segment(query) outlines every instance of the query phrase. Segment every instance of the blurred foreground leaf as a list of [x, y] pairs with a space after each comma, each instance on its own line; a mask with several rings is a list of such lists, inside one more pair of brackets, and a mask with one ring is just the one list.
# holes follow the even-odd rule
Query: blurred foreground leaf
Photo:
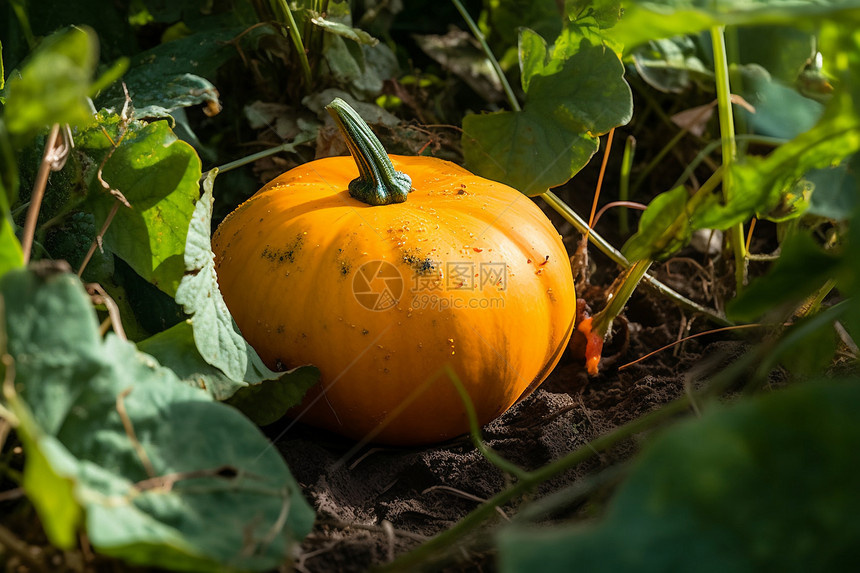
[[788, 572], [852, 570], [856, 564], [855, 540], [860, 538], [860, 525], [855, 518], [860, 509], [860, 428], [855, 419], [860, 397], [860, 381], [854, 379], [841, 382], [811, 382], [729, 407], [721, 407], [664, 432], [647, 447], [597, 523], [552, 528], [518, 525], [505, 528], [497, 538], [503, 572], [591, 572], [602, 571], [647, 573], [668, 571], [735, 572], [777, 571]]
[[87, 125], [93, 120], [87, 98], [119, 77], [126, 67], [126, 61], [121, 61], [94, 83], [93, 78], [98, 62], [98, 40], [92, 29], [73, 27], [49, 36], [24, 63], [22, 69], [11, 72], [6, 88], [6, 100], [4, 112], [9, 133], [26, 141], [45, 127], [57, 123], [66, 123], [77, 126]]
[[141, 565], [193, 571], [218, 571], [229, 569], [260, 571], [276, 568], [288, 558], [294, 542], [309, 532], [314, 516], [279, 454], [253, 424], [232, 408], [213, 401], [210, 395], [180, 382], [175, 374], [115, 335], [100, 339], [96, 315], [77, 277], [45, 268], [41, 272], [11, 271], [0, 282], [6, 316], [4, 324], [15, 369], [14, 388], [5, 387], [5, 399], [20, 421], [18, 430], [25, 448], [24, 488], [36, 508], [52, 543], [69, 549], [77, 541], [77, 529], [83, 522], [89, 541], [98, 552]]

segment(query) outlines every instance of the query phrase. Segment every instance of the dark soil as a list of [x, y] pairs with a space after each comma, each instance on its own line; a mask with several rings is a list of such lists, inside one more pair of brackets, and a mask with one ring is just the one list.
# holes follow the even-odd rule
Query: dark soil
[[[483, 457], [467, 436], [438, 446], [419, 449], [365, 447], [355, 451], [354, 444], [315, 429], [286, 423], [267, 428], [319, 516], [314, 532], [304, 542], [295, 566], [300, 572], [363, 571], [385, 563], [454, 525], [483, 501], [503, 491], [514, 480]], [[605, 359], [600, 376], [589, 380], [577, 359], [568, 354], [538, 390], [482, 430], [485, 441], [501, 456], [528, 471], [539, 468], [682, 395], [689, 371], [706, 356], [737, 353], [741, 344], [707, 336], [686, 342], [622, 370], [617, 367], [685, 336], [690, 320], [672, 303], [640, 288], [631, 300], [621, 327], [604, 354], [620, 349], [620, 354]], [[638, 440], [633, 437], [544, 484], [529, 500], [572, 485], [587, 476], [629, 458], [638, 448]], [[494, 571], [494, 557], [487, 534], [467, 540], [450, 555], [441, 555], [431, 569]], [[491, 528], [505, 521], [527, 498], [503, 507]], [[700, 319], [701, 330], [709, 326]]]

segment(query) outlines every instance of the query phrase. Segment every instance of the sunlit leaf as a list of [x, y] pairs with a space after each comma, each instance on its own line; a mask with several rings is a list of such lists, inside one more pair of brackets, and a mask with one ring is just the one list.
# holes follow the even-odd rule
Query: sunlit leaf
[[645, 449], [610, 502], [604, 517], [594, 522], [549, 528], [522, 524], [505, 528], [498, 537], [501, 568], [504, 573], [577, 571], [584, 573], [602, 571], [646, 573], [668, 571], [842, 571], [852, 569], [856, 559], [854, 540], [860, 537], [860, 527], [854, 517], [860, 510], [860, 473], [856, 453], [860, 445], [860, 427], [856, 423], [856, 406], [860, 401], [860, 384], [854, 379], [841, 382], [812, 382], [728, 407], [715, 407], [700, 418], [679, 425], [661, 434]]
[[375, 45], [380, 41], [365, 31], [342, 23], [329, 20], [321, 16], [317, 16], [310, 19], [313, 24], [329, 33], [341, 36], [360, 44]]
[[[0, 217], [0, 277], [11, 269], [23, 266], [23, 255], [21, 246], [15, 234], [14, 230], [7, 214], [2, 214]], [[0, 192], [2, 192], [2, 185], [0, 185]]]
[[638, 232], [630, 238], [621, 250], [627, 258], [632, 261], [643, 259], [659, 259], [669, 255], [689, 243], [693, 230], [690, 226], [687, 217], [682, 217], [686, 210], [689, 197], [687, 190], [683, 187], [677, 187], [654, 198], [648, 206], [640, 219]]
[[[79, 136], [78, 147], [93, 158], [94, 165], [98, 166], [105, 161], [101, 176], [104, 182], [124, 195], [132, 207], [120, 206], [113, 221], [105, 234], [105, 246], [124, 260], [140, 275], [168, 294], [174, 295], [184, 272], [183, 256], [188, 227], [199, 192], [198, 181], [201, 175], [200, 159], [190, 145], [178, 140], [166, 122], [145, 123], [133, 121], [123, 123], [119, 117], [102, 112], [99, 116], [99, 126]], [[97, 228], [101, 226], [117, 201], [98, 179], [97, 166], [88, 171], [89, 202], [96, 217]], [[114, 151], [112, 143], [119, 143]]]
[[811, 29], [815, 23], [823, 18], [829, 18], [847, 25], [860, 21], [856, 8], [860, 5], [854, 0], [835, 0], [827, 2], [769, 2], [765, 1], [695, 2], [685, 0], [668, 2], [629, 2], [624, 4], [624, 14], [620, 21], [610, 32], [611, 36], [628, 51], [651, 40], [698, 33], [719, 25], [735, 26], [754, 25], [786, 25], [798, 28], [807, 27]]
[[[566, 182], [587, 163], [598, 147], [597, 136], [630, 120], [632, 109], [632, 93], [623, 78], [623, 67], [617, 56], [601, 44], [592, 44], [587, 37], [580, 37], [576, 51], [552, 74], [549, 65], [540, 68], [539, 64], [529, 64], [528, 98], [523, 111], [471, 115], [464, 118], [462, 139], [465, 162], [468, 168], [484, 177], [505, 183], [531, 196]], [[541, 59], [538, 54], [529, 56], [528, 62], [536, 62]]]

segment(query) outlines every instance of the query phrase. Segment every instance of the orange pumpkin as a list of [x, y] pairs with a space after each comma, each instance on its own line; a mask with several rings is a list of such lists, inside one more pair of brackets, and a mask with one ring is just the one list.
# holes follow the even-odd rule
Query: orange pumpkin
[[495, 418], [543, 381], [559, 359], [571, 335], [575, 312], [575, 291], [568, 257], [556, 229], [530, 199], [509, 187], [476, 176], [450, 162], [428, 157], [389, 156], [361, 118], [341, 100], [335, 100], [328, 108], [346, 138], [353, 157], [335, 157], [313, 161], [289, 171], [270, 182], [223, 221], [212, 239], [221, 291], [242, 333], [270, 367], [283, 369], [311, 363], [319, 368], [322, 380], [289, 415], [304, 422], [354, 438], [392, 444], [420, 444], [442, 441], [468, 431], [468, 419], [462, 399], [444, 367], [449, 366], [466, 389], [482, 425]]

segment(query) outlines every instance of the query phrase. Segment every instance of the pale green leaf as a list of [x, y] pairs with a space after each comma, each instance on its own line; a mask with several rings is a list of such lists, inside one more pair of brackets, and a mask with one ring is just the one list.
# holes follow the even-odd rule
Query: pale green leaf
[[[306, 390], [319, 377], [316, 368], [300, 368], [287, 372], [276, 372], [269, 369], [242, 336], [223, 299], [217, 282], [210, 236], [213, 197], [212, 187], [218, 171], [212, 170], [203, 182], [203, 195], [197, 205], [189, 228], [185, 253], [185, 274], [177, 291], [176, 300], [190, 317], [187, 322], [179, 324], [145, 342], [143, 346], [154, 353], [195, 385], [204, 386], [219, 400], [227, 399], [240, 390], [269, 381], [277, 381], [265, 386], [267, 391], [256, 389], [237, 399], [252, 418], [263, 423], [269, 423], [282, 416], [287, 409], [297, 404]], [[291, 388], [276, 388], [280, 384]]]
[[342, 23], [329, 20], [321, 16], [317, 16], [310, 19], [313, 24], [331, 34], [337, 35], [351, 40], [360, 44], [364, 44], [372, 46], [378, 44], [380, 41], [365, 31]]
[[67, 547], [75, 539], [79, 516], [84, 516], [87, 537], [96, 551], [140, 565], [190, 571], [219, 571], [229, 569], [263, 571], [276, 568], [290, 556], [294, 541], [309, 532], [314, 516], [283, 461], [259, 430], [235, 409], [216, 402], [207, 393], [180, 382], [175, 374], [115, 335], [100, 339], [95, 312], [77, 277], [46, 268], [40, 274], [24, 271], [8, 272], [0, 282], [6, 312], [5, 326], [16, 371], [12, 408], [22, 422], [26, 461], [24, 484], [51, 538]]

